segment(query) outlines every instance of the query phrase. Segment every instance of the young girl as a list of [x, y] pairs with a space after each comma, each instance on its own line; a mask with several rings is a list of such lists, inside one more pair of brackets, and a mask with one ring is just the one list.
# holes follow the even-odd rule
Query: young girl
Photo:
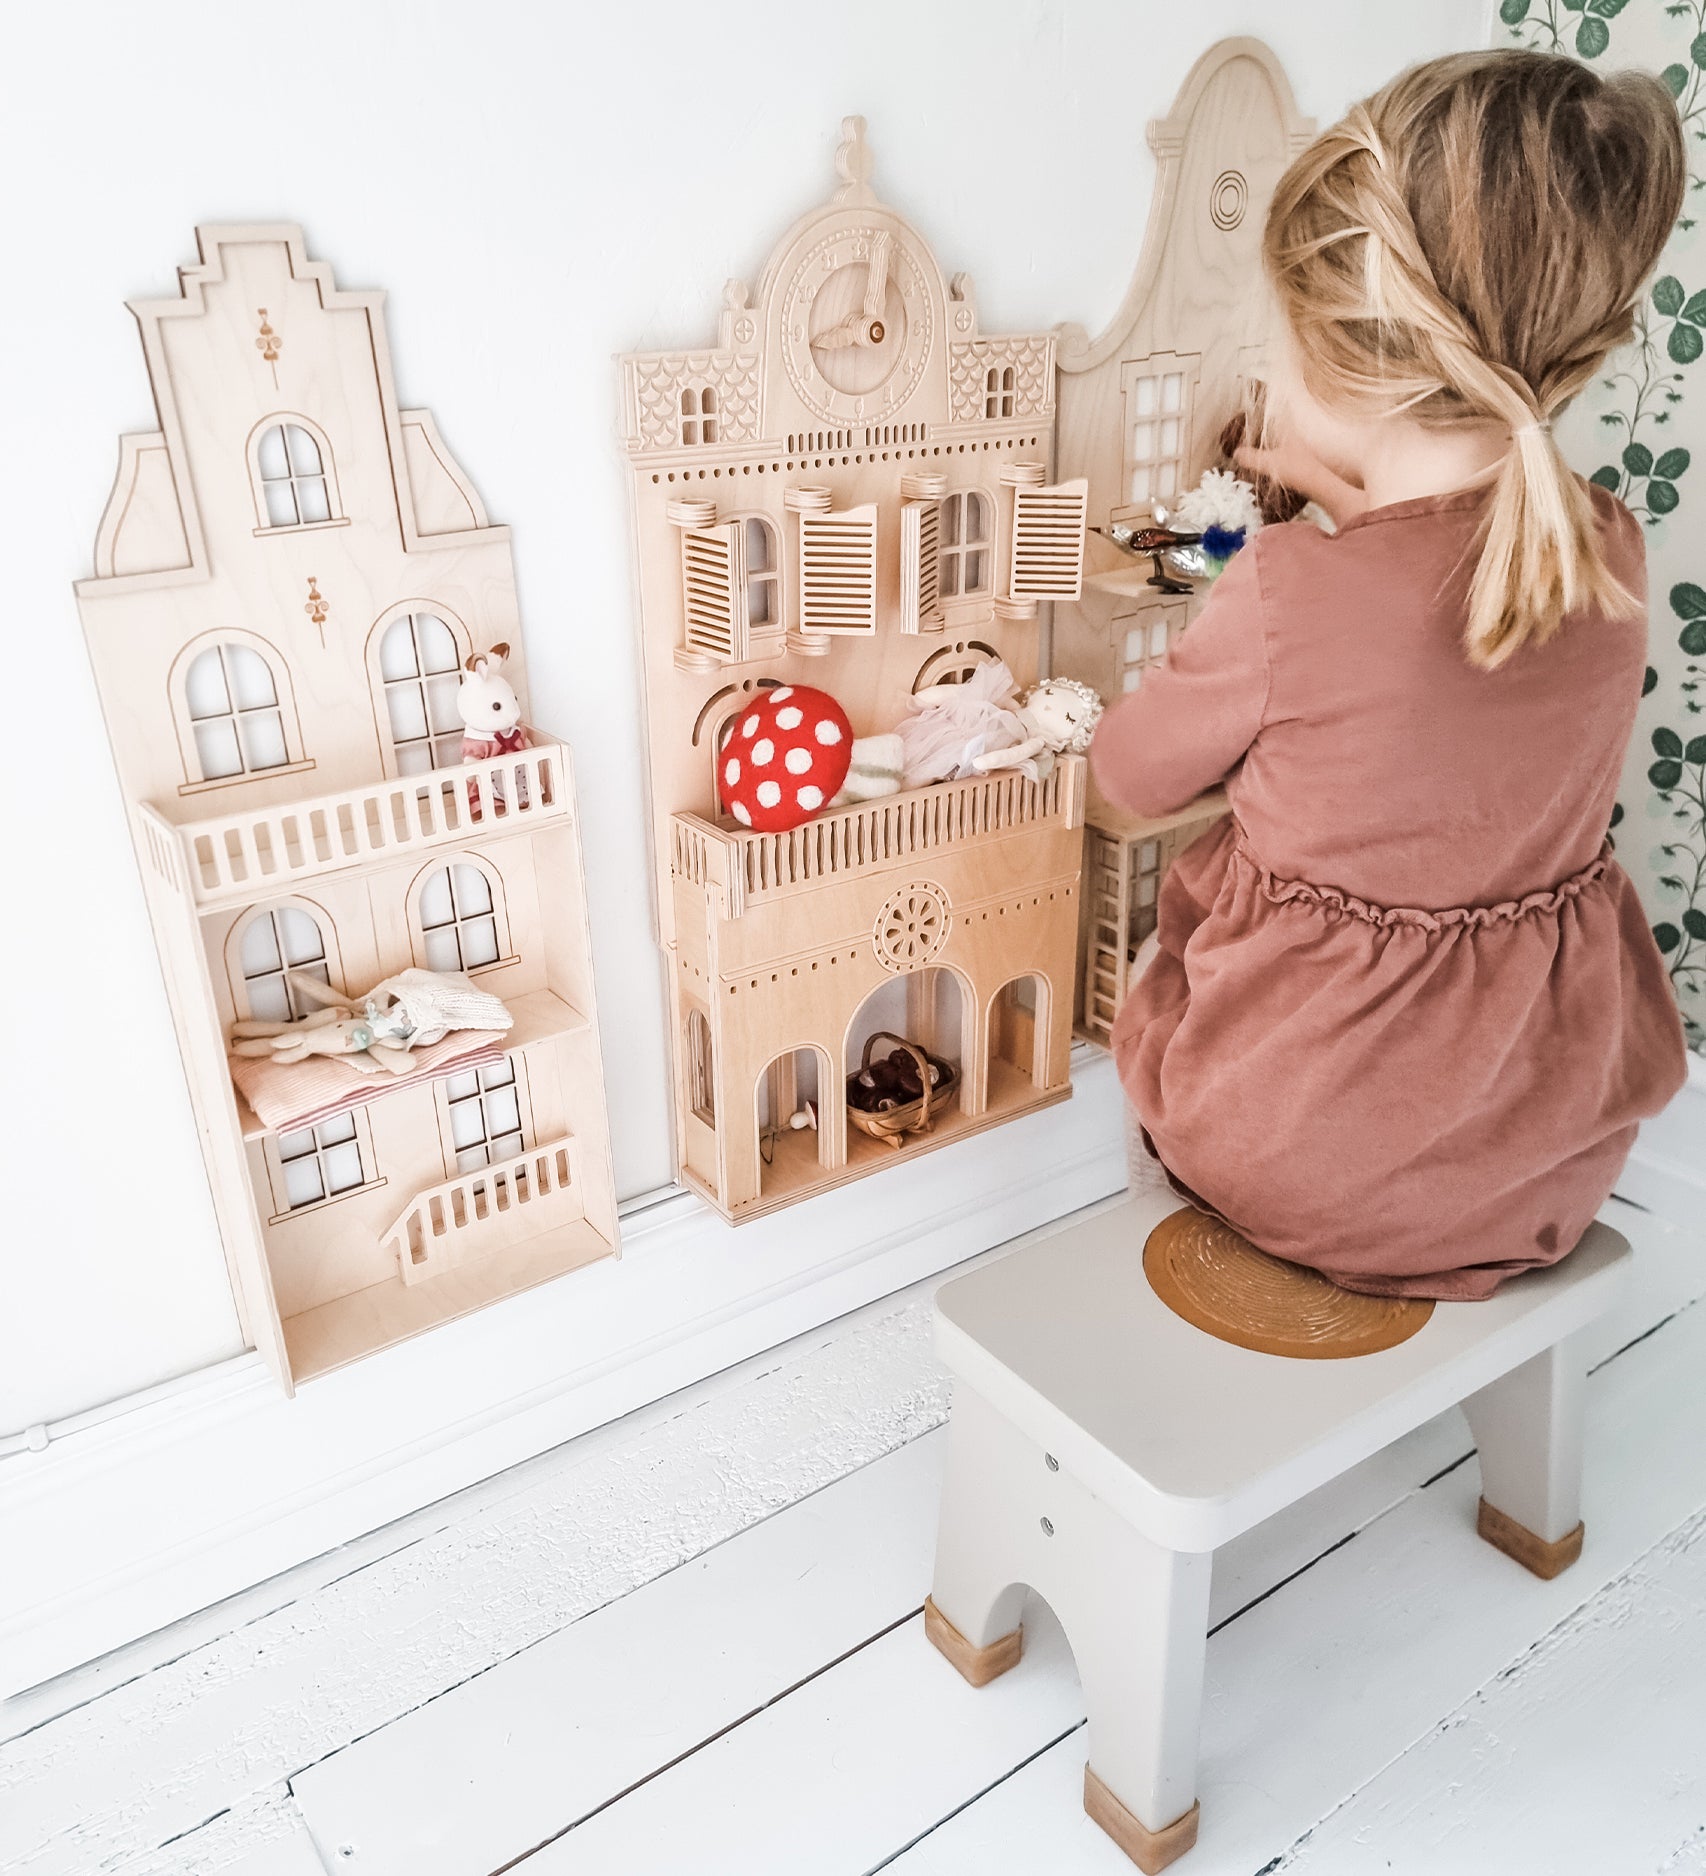
[[1615, 499], [1566, 470], [1549, 426], [1632, 330], [1632, 302], [1682, 207], [1686, 159], [1675, 106], [1659, 82], [1628, 72], [1604, 80], [1572, 59], [1512, 51], [1441, 59], [1404, 74], [1315, 141], [1281, 180], [1267, 221], [1263, 258], [1287, 325], [1289, 358], [1274, 387], [1279, 444], [1240, 461], [1322, 501], [1338, 532], [1300, 521], [1263, 530], [1236, 558], [1164, 667], [1106, 714], [1091, 755], [1098, 785], [1110, 801], [1158, 815], [1225, 778], [1233, 816], [1178, 859], [1162, 891], [1155, 956], [1125, 1001], [1112, 1038], [1122, 1080], [1155, 1154], [1176, 1186], [1262, 1247], [1361, 1292], [1484, 1298], [1509, 1274], [1565, 1256], [1609, 1193], [1642, 1117], [1657, 1113], [1685, 1078], [1681, 1025], [1647, 921], [1605, 838], [1646, 664], [1640, 527]]

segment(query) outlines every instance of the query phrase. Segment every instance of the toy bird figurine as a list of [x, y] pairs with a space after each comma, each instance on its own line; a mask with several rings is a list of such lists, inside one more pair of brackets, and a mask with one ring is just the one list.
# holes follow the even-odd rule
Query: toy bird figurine
[[1201, 540], [1201, 534], [1184, 532], [1162, 525], [1133, 528], [1113, 521], [1107, 528], [1093, 528], [1128, 554], [1151, 559], [1153, 570], [1147, 583], [1166, 594], [1187, 595], [1194, 590], [1190, 584], [1166, 569], [1162, 556], [1167, 553], [1196, 546]]

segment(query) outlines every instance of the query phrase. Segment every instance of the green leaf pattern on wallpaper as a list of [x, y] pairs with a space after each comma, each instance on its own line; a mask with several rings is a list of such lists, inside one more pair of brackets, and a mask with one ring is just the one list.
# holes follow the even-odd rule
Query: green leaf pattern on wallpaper
[[1617, 67], [1640, 66], [1659, 74], [1675, 98], [1689, 139], [1691, 176], [1686, 206], [1638, 316], [1635, 340], [1611, 360], [1604, 379], [1584, 393], [1559, 429], [1573, 461], [1626, 503], [1648, 531], [1652, 662], [1647, 671], [1638, 729], [1612, 824], [1620, 856], [1639, 886], [1695, 1048], [1706, 1047], [1706, 626], [1706, 539], [1695, 504], [1706, 504], [1706, 487], [1690, 467], [1706, 444], [1699, 416], [1706, 405], [1695, 370], [1706, 351], [1706, 256], [1695, 236], [1697, 199], [1706, 179], [1706, 0], [1502, 0], [1498, 15], [1511, 41], [1533, 48]]

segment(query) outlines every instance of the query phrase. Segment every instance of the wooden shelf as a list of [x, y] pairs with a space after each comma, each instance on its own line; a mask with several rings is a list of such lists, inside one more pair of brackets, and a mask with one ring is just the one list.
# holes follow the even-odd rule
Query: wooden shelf
[[1158, 816], [1144, 816], [1109, 803], [1092, 789], [1085, 813], [1086, 824], [1124, 840], [1144, 839], [1159, 836], [1189, 823], [1208, 819], [1230, 812], [1230, 802], [1223, 788], [1218, 787], [1207, 791], [1180, 809]]
[[1151, 584], [1151, 569], [1135, 566], [1088, 574], [1084, 578], [1085, 588], [1114, 597], [1149, 598], [1159, 602], [1190, 595], [1170, 594]]
[[[493, 1046], [510, 1053], [592, 1032], [591, 1019], [549, 990], [537, 990], [506, 999], [514, 1020], [512, 1028]], [[366, 1106], [397, 1093], [431, 1085], [431, 1081], [462, 1072], [459, 1063], [446, 1064], [440, 1074], [424, 1080], [398, 1084], [384, 1073], [367, 1079], [371, 1090], [362, 1105]], [[258, 1140], [272, 1131], [255, 1114], [240, 1094], [234, 1094], [243, 1139]]]
[[293, 1377], [299, 1383], [424, 1332], [442, 1323], [558, 1277], [611, 1254], [614, 1246], [584, 1217], [548, 1231], [484, 1259], [449, 1269], [427, 1281], [408, 1286], [398, 1277], [355, 1291], [283, 1320], [283, 1331]]

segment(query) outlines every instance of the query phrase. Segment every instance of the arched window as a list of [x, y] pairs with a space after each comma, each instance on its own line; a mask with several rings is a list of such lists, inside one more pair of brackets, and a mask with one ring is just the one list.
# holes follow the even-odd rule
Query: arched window
[[701, 387], [685, 387], [680, 394], [680, 439], [683, 445], [713, 444], [718, 440], [717, 395], [714, 386], [706, 385]]
[[250, 1018], [281, 1022], [297, 1020], [317, 1007], [304, 998], [290, 978], [290, 973], [331, 983], [326, 937], [314, 915], [299, 905], [283, 904], [255, 911], [241, 931], [237, 955], [244, 1001]]
[[912, 688], [914, 695], [935, 685], [962, 683], [982, 665], [996, 661], [999, 657], [998, 651], [984, 641], [969, 640], [942, 647], [925, 660], [915, 678]]
[[329, 482], [329, 467], [321, 441], [300, 420], [282, 419], [262, 427], [254, 446], [254, 468], [265, 528], [290, 528], [328, 522], [335, 517]]
[[459, 760], [463, 730], [458, 708], [461, 660], [457, 640], [449, 625], [433, 612], [419, 611], [400, 614], [384, 629], [379, 648], [379, 669], [398, 774], [408, 775], [454, 764]]
[[285, 766], [291, 761], [277, 681], [267, 661], [254, 648], [234, 641], [209, 645], [191, 660], [184, 677], [184, 699], [202, 781], [214, 781]]
[[685, 1065], [688, 1105], [695, 1117], [708, 1126], [714, 1127], [716, 1123], [715, 1087], [712, 1040], [708, 1018], [702, 1010], [693, 1008], [688, 1011], [685, 1022]]
[[1010, 417], [1014, 415], [1016, 378], [1013, 367], [998, 367], [991, 364], [986, 374], [985, 418]]
[[938, 557], [938, 591], [942, 599], [987, 594], [992, 590], [992, 554], [993, 506], [986, 494], [974, 489], [953, 492], [942, 499]]
[[749, 632], [756, 634], [780, 629], [782, 621], [779, 584], [779, 557], [776, 530], [767, 518], [749, 515], [744, 521], [746, 569], [746, 607]]
[[508, 936], [500, 892], [485, 868], [464, 859], [430, 870], [420, 882], [416, 899], [422, 959], [427, 970], [470, 973], [503, 961], [506, 955]]

